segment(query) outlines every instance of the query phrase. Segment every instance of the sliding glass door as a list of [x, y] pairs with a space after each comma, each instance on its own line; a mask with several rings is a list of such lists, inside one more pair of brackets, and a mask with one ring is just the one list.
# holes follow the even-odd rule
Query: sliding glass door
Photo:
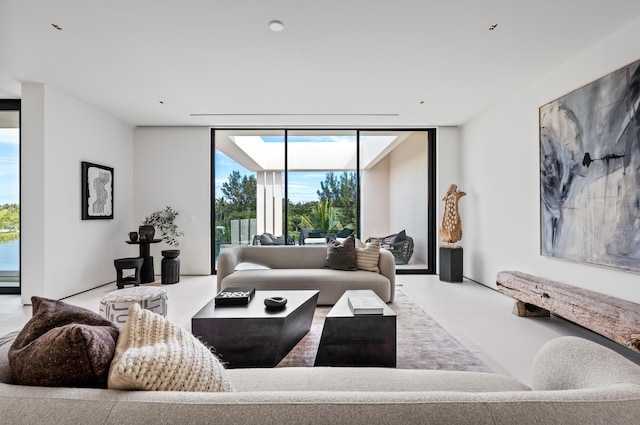
[[0, 294], [20, 294], [20, 289], [20, 100], [0, 100]]
[[371, 130], [212, 130], [212, 140], [214, 193], [212, 197], [212, 244], [216, 248], [211, 262], [213, 271], [220, 251], [238, 245], [325, 245], [329, 239], [354, 234], [363, 241], [379, 239], [385, 249], [393, 252], [398, 272], [435, 273], [434, 219], [435, 207], [433, 197], [433, 170], [435, 166], [432, 155], [435, 131], [429, 130], [393, 131]]

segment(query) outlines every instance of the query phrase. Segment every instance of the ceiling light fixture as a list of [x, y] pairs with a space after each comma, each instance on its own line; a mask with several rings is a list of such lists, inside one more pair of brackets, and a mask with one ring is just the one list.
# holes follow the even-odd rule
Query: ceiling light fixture
[[268, 25], [270, 30], [276, 32], [282, 31], [284, 28], [284, 23], [278, 20], [271, 20]]
[[54, 23], [50, 24], [57, 30], [61, 31], [62, 29], [62, 27]]
[[499, 24], [493, 23], [495, 24], [491, 24], [489, 28], [490, 31], [492, 31], [496, 29], [498, 25]]

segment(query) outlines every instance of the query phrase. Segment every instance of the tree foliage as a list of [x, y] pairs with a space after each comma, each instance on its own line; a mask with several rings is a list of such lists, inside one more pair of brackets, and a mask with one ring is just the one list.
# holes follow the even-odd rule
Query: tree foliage
[[229, 177], [228, 182], [223, 183], [221, 189], [228, 203], [234, 205], [237, 210], [244, 212], [255, 212], [256, 208], [256, 198], [257, 184], [255, 175], [245, 176], [241, 176], [239, 171], [233, 171]]
[[20, 227], [20, 208], [18, 204], [5, 204], [0, 206], [0, 230], [19, 231]]

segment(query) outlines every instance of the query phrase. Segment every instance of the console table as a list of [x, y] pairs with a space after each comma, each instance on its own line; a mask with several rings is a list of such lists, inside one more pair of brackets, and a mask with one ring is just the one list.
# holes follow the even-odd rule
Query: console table
[[150, 283], [155, 281], [154, 268], [153, 256], [150, 255], [150, 244], [162, 242], [162, 239], [153, 239], [151, 240], [146, 240], [126, 241], [126, 244], [139, 245], [139, 257], [143, 258], [143, 263], [141, 271], [141, 283]]

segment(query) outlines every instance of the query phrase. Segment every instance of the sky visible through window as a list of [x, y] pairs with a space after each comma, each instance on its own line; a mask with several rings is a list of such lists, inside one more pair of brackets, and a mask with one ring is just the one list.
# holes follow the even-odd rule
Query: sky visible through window
[[[289, 174], [288, 187], [289, 185], [288, 193], [290, 200], [294, 203], [302, 203], [319, 200], [316, 191], [320, 190], [320, 183], [324, 181], [326, 177], [326, 172], [295, 172]], [[248, 170], [220, 151], [216, 151], [215, 160], [215, 197], [217, 199], [223, 196], [222, 189], [222, 184], [226, 182], [233, 171], [239, 171], [241, 176], [255, 175], [255, 173]]]
[[[327, 171], [315, 171], [311, 172], [290, 172], [288, 176], [288, 195], [290, 200], [294, 203], [304, 203], [318, 200], [317, 192], [321, 187], [320, 183], [325, 181], [326, 177]], [[231, 158], [219, 151], [216, 151], [215, 160], [215, 197], [217, 199], [223, 196], [221, 188], [223, 183], [227, 182], [229, 177], [233, 171], [239, 171], [241, 176], [256, 174], [243, 167]], [[355, 136], [289, 136], [287, 140], [291, 143], [318, 142], [334, 143], [341, 142], [348, 142], [353, 143], [355, 140]], [[284, 136], [260, 136], [265, 143], [284, 143]]]

